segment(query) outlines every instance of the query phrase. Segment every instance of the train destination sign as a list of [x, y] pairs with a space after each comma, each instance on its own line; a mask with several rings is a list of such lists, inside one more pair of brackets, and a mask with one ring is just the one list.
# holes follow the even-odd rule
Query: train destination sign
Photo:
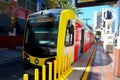
[[43, 16], [42, 18], [38, 18], [32, 19], [29, 20], [30, 23], [34, 23], [45, 22], [51, 22], [55, 20], [52, 18], [46, 17], [44, 18]]

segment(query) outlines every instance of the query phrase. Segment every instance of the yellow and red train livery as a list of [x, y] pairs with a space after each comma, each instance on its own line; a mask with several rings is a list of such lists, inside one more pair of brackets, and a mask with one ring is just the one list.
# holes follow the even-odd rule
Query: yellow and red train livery
[[56, 58], [56, 60], [69, 53], [73, 54], [72, 55], [72, 61], [71, 59], [72, 64], [74, 62], [93, 44], [95, 39], [94, 35], [88, 26], [82, 23], [82, 22], [75, 14], [72, 10], [66, 9], [49, 9], [51, 10], [46, 10], [34, 13], [28, 16], [28, 18], [25, 31], [24, 40], [23, 57], [24, 63], [24, 67], [27, 68], [33, 68], [40, 67], [44, 64], [45, 65], [47, 65], [48, 62], [53, 62]]

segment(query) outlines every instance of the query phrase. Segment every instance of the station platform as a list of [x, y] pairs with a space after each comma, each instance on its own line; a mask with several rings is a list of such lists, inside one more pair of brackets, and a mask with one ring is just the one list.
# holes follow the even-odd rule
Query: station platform
[[98, 44], [95, 44], [88, 49], [90, 50], [88, 50], [74, 63], [72, 65], [73, 70], [69, 75], [66, 80], [120, 80], [120, 77], [116, 77], [114, 74], [114, 53], [105, 53], [104, 49], [100, 43], [96, 43]]

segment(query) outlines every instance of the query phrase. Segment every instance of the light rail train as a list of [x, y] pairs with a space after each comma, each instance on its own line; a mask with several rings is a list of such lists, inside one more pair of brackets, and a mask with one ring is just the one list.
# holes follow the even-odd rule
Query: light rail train
[[48, 9], [50, 10], [45, 10], [38, 12], [33, 13], [28, 16], [27, 22], [25, 30], [24, 40], [23, 57], [23, 61], [24, 67], [25, 69], [34, 68], [39, 68], [43, 65], [47, 65], [49, 63], [47, 62], [52, 62], [54, 65], [54, 60], [60, 59], [63, 56], [69, 53], [73, 54], [72, 55], [72, 59], [71, 61], [72, 63], [76, 61], [84, 52], [88, 50], [91, 45], [95, 42], [95, 37], [91, 29], [85, 24], [75, 15], [74, 11], [67, 9]]

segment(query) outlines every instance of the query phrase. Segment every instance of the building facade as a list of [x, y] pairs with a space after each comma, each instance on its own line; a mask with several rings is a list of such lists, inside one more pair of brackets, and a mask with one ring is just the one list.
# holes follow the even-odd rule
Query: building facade
[[116, 15], [115, 10], [114, 10], [110, 8], [104, 8], [100, 11], [102, 12], [94, 12], [94, 25], [93, 30], [94, 28], [94, 33], [95, 33], [97, 38], [100, 38], [101, 41], [103, 41], [103, 45], [105, 50], [112, 51], [114, 42], [114, 33], [115, 23], [115, 19]]
[[[23, 38], [24, 30], [26, 22], [27, 16], [32, 13], [37, 11], [37, 0], [0, 0], [0, 45], [1, 43], [0, 48], [8, 47], [9, 48], [15, 48], [17, 46], [22, 46], [23, 44]], [[42, 4], [42, 9], [45, 8], [46, 5], [44, 4]]]
[[32, 11], [28, 9], [26, 9], [18, 5], [18, 1], [17, 3], [18, 0], [0, 0], [0, 45], [1, 43], [0, 48], [4, 48], [15, 49], [17, 45], [18, 46], [22, 46], [23, 44], [23, 37], [24, 29], [26, 22], [27, 16], [32, 13]]
[[[94, 23], [93, 30], [94, 28], [94, 32], [95, 34], [97, 30], [98, 31], [106, 33], [114, 33], [115, 23], [115, 21], [113, 20], [110, 21], [109, 19], [114, 18], [112, 17], [116, 17], [111, 15], [113, 14], [108, 10], [112, 10], [111, 9], [103, 8], [101, 12], [96, 12], [95, 10], [94, 15]], [[103, 17], [107, 20], [102, 19]], [[107, 21], [108, 19], [109, 21]], [[113, 9], [113, 11], [114, 11], [114, 10]]]

